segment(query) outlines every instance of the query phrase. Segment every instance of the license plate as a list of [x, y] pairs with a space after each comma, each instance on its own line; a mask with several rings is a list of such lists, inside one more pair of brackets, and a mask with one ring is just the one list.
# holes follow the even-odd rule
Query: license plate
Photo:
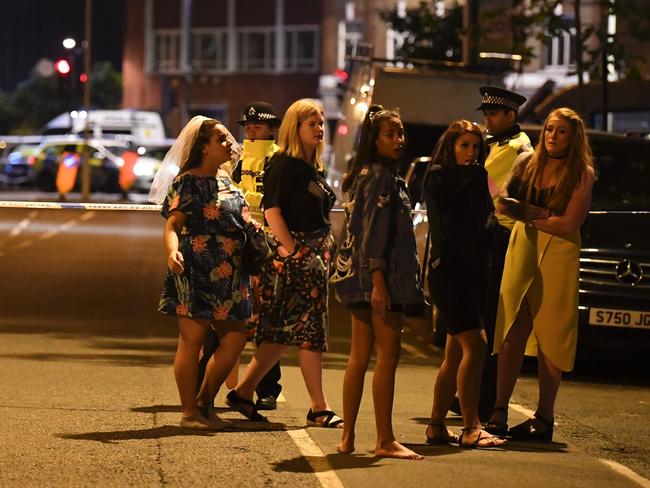
[[589, 324], [597, 326], [605, 326], [631, 328], [641, 328], [650, 329], [650, 312], [626, 310], [591, 308], [589, 315]]

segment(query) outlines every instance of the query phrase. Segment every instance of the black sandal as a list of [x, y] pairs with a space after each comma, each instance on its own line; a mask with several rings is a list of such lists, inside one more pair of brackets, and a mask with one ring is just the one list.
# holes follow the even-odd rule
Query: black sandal
[[449, 432], [446, 425], [443, 423], [430, 423], [426, 424], [434, 429], [439, 429], [439, 435], [430, 437], [425, 431], [426, 438], [426, 442], [428, 445], [445, 444], [459, 444], [459, 436], [453, 434], [449, 436]]
[[[336, 428], [345, 421], [332, 411], [330, 410], [326, 410], [314, 412], [310, 408], [307, 414], [307, 418], [308, 424], [319, 427], [328, 428]], [[322, 423], [317, 421], [316, 419], [322, 417], [326, 417]], [[333, 420], [336, 416], [337, 420]]]
[[507, 436], [509, 431], [507, 421], [508, 413], [508, 409], [504, 407], [495, 407], [492, 416], [496, 412], [500, 411], [506, 413], [506, 421], [502, 423], [498, 422], [495, 422], [491, 420], [487, 423], [483, 429], [487, 432], [491, 434], [499, 437], [503, 437]]
[[253, 401], [240, 397], [233, 388], [228, 394], [226, 398], [226, 404], [252, 421], [261, 422], [268, 422], [267, 418], [259, 414]]
[[[469, 449], [483, 449], [495, 447], [500, 447], [506, 444], [506, 440], [498, 436], [491, 434], [479, 426], [475, 427], [462, 428], [459, 442], [459, 447]], [[471, 432], [479, 429], [479, 434], [474, 442], [467, 444], [463, 443], [463, 438], [466, 432]], [[490, 444], [482, 445], [479, 444], [481, 440], [488, 440]], [[491, 435], [485, 435], [486, 433]]]
[[[554, 423], [554, 419], [547, 420], [536, 412], [533, 417], [510, 429], [508, 433], [514, 439], [518, 440], [544, 442], [552, 442]], [[535, 421], [537, 421], [543, 425], [543, 430], [536, 429]]]

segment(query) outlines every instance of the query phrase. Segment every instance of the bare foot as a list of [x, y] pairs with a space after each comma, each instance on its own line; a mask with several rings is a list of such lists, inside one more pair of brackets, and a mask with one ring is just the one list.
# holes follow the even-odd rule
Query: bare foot
[[212, 406], [202, 407], [204, 406], [199, 406], [199, 409], [203, 417], [207, 418], [212, 426], [219, 430], [223, 430], [227, 428], [232, 427], [233, 423], [231, 421], [225, 420], [219, 417], [216, 413], [216, 409]]
[[404, 459], [421, 460], [425, 457], [407, 448], [401, 444], [396, 441], [393, 441], [387, 444], [378, 446], [375, 450], [375, 455], [379, 457], [386, 457]]
[[347, 436], [344, 434], [343, 438], [339, 444], [336, 449], [339, 453], [348, 454], [354, 452], [355, 448], [354, 444], [355, 438], [354, 434]]

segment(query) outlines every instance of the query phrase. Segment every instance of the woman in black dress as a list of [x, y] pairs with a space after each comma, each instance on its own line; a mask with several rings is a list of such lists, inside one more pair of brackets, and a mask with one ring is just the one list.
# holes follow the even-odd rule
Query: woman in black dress
[[[487, 173], [483, 167], [485, 152], [481, 131], [478, 126], [466, 120], [459, 120], [451, 124], [436, 145], [432, 162], [424, 178], [424, 188], [431, 238], [430, 259], [428, 272], [430, 293], [448, 327], [445, 355], [434, 386], [434, 398], [430, 422], [427, 428], [427, 443], [458, 442], [461, 447], [489, 447], [502, 445], [505, 441], [482, 430], [478, 415], [478, 400], [483, 359], [486, 352], [486, 337], [483, 329], [482, 312], [484, 308], [487, 288], [490, 229], [494, 210], [487, 184]], [[446, 428], [444, 421], [456, 389], [459, 397], [464, 423], [460, 439]]]

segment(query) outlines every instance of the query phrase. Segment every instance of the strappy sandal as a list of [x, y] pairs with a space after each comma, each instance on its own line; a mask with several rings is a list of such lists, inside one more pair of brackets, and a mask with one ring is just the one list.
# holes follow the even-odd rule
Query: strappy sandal
[[[506, 444], [506, 440], [495, 435], [492, 435], [488, 432], [484, 430], [481, 426], [462, 428], [459, 443], [459, 447], [469, 449], [482, 449], [496, 447], [500, 447]], [[479, 429], [479, 434], [473, 443], [464, 443], [463, 438], [467, 432], [471, 432]], [[480, 444], [481, 439], [489, 441], [487, 444]]]
[[507, 423], [508, 409], [504, 407], [495, 407], [492, 416], [493, 416], [495, 412], [499, 412], [500, 411], [506, 413], [506, 421], [502, 423], [500, 422], [495, 422], [491, 420], [487, 423], [483, 429], [487, 432], [493, 435], [500, 437], [504, 437], [508, 435], [508, 425]]
[[[547, 420], [536, 412], [533, 417], [514, 427], [508, 431], [509, 435], [514, 439], [518, 440], [544, 442], [552, 442], [554, 423], [554, 419]], [[536, 426], [536, 421], [542, 424], [544, 430], [539, 430]]]
[[426, 438], [426, 442], [428, 445], [445, 444], [459, 444], [459, 436], [454, 434], [450, 435], [446, 425], [443, 423], [428, 423], [427, 425], [432, 427], [435, 433], [435, 429], [439, 429], [439, 435], [435, 435], [431, 437], [425, 432]]
[[[313, 412], [310, 408], [307, 414], [307, 420], [308, 424], [313, 426], [325, 428], [338, 428], [345, 421], [337, 415], [331, 410], [326, 410]], [[324, 421], [320, 422], [316, 420], [321, 417], [326, 417]]]
[[257, 410], [253, 401], [240, 397], [233, 388], [228, 394], [226, 398], [226, 404], [252, 421], [261, 422], [268, 422], [268, 419], [260, 414]]

